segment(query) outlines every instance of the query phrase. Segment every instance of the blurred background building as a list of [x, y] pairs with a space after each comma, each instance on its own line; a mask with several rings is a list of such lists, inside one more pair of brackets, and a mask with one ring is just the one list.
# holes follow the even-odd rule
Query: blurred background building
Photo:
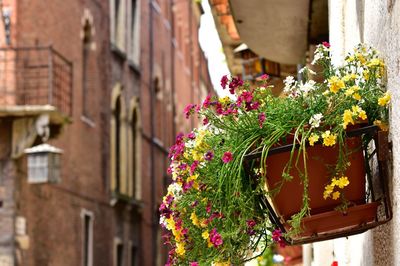
[[165, 174], [168, 165], [167, 154], [177, 131], [188, 130], [181, 111], [188, 102], [199, 102], [211, 89], [206, 60], [198, 41], [198, 30], [202, 8], [198, 2], [182, 0], [112, 0], [106, 1], [92, 0], [48, 1], [4, 0], [0, 2], [0, 265], [74, 265], [95, 266], [160, 265], [165, 261], [157, 210], [168, 180]]

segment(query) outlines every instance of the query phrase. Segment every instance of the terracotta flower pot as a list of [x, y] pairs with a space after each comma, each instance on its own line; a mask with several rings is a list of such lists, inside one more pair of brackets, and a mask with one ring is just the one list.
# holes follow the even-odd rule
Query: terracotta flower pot
[[[311, 209], [311, 218], [315, 215], [331, 212], [328, 219], [324, 216], [318, 220], [308, 220], [310, 217], [303, 219], [303, 228], [310, 233], [316, 233], [323, 232], [337, 228], [346, 227], [356, 223], [362, 223], [370, 221], [374, 218], [374, 214], [370, 214], [376, 209], [376, 205], [372, 205], [367, 209], [368, 215], [364, 215], [362, 211], [348, 212], [352, 215], [346, 219], [338, 218], [342, 219], [343, 223], [339, 222], [333, 229], [329, 225], [329, 219], [333, 219], [337, 216], [343, 216], [342, 213], [333, 210], [342, 202], [340, 199], [334, 200], [332, 198], [324, 199], [323, 196], [326, 185], [330, 183], [332, 176], [332, 170], [337, 163], [339, 152], [339, 146], [326, 147], [319, 144], [312, 147], [307, 147], [307, 156], [306, 160], [309, 186], [309, 206]], [[345, 174], [350, 182], [350, 184], [340, 191], [349, 202], [354, 206], [365, 204], [365, 172], [364, 159], [362, 147], [361, 137], [346, 138], [347, 151], [350, 152], [349, 157], [350, 165]], [[290, 173], [293, 179], [284, 183], [279, 192], [272, 197], [271, 201], [277, 213], [285, 223], [293, 215], [301, 211], [304, 188], [300, 177], [300, 173], [304, 173], [304, 161], [302, 155], [295, 166], [295, 159], [293, 161], [292, 169]], [[282, 173], [290, 157], [290, 151], [269, 155], [266, 160], [266, 181], [269, 189], [273, 189], [277, 187], [282, 179]], [[367, 217], [361, 219], [352, 217], [355, 215], [363, 215]], [[317, 226], [323, 219], [328, 225]], [[295, 151], [293, 159], [297, 158], [297, 151]]]

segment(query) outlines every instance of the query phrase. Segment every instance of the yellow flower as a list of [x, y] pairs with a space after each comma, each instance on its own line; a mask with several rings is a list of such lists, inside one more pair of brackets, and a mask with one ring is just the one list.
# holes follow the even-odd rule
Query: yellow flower
[[202, 233], [202, 238], [206, 240], [207, 239], [209, 238], [209, 234], [207, 230]]
[[364, 57], [361, 53], [355, 53], [356, 58], [357, 56], [358, 62], [359, 60], [361, 64], [365, 64], [366, 63], [366, 59]]
[[355, 93], [353, 96], [353, 98], [359, 101], [360, 99], [361, 101], [361, 97], [359, 93]]
[[325, 131], [322, 135], [323, 140], [323, 144], [326, 146], [334, 146], [336, 143], [336, 138], [337, 138], [336, 134], [330, 134], [332, 133], [328, 130], [329, 131]]
[[228, 96], [226, 96], [222, 98], [219, 98], [219, 102], [222, 104], [229, 104], [231, 100], [230, 99]]
[[173, 230], [175, 227], [175, 222], [173, 218], [172, 217], [171, 215], [170, 218], [166, 219], [166, 224], [167, 222], [166, 228], [169, 230]]
[[338, 191], [334, 192], [332, 195], [332, 199], [337, 200], [340, 196], [340, 192]]
[[176, 253], [180, 256], [184, 256], [185, 252], [184, 242], [183, 244], [183, 242], [179, 242], [177, 243], [176, 244]]
[[332, 194], [334, 187], [335, 186], [331, 184], [326, 186], [323, 194], [323, 198], [326, 199]]
[[346, 58], [346, 61], [349, 62], [353, 62], [355, 58], [353, 57], [355, 56], [350, 56]]
[[328, 79], [330, 90], [331, 92], [336, 93], [341, 89], [346, 87], [345, 86], [344, 81], [340, 79], [336, 76], [332, 76], [332, 77]]
[[378, 99], [378, 105], [383, 106], [385, 106], [390, 102], [391, 96], [389, 92], [385, 92], [384, 96]]
[[345, 91], [345, 95], [347, 96], [351, 96], [354, 92], [355, 91], [351, 88], [353, 87], [350, 88]]
[[357, 115], [358, 114], [362, 111], [364, 111], [360, 108], [362, 107], [356, 106], [352, 106], [352, 109], [353, 115]]
[[363, 120], [366, 120], [367, 118], [366, 112], [363, 110], [359, 112], [358, 117]]
[[340, 177], [337, 181], [336, 185], [340, 188], [342, 189], [348, 185], [349, 185], [350, 181], [349, 183], [348, 177], [344, 176]]
[[387, 123], [385, 123], [380, 120], [376, 120], [372, 123], [377, 126], [383, 131], [388, 131], [389, 127]]
[[190, 218], [192, 221], [193, 225], [200, 227], [198, 226], [200, 226], [200, 222], [195, 212], [192, 212]]
[[208, 219], [202, 219], [200, 223], [200, 226], [203, 228], [207, 227], [207, 223], [208, 225], [207, 220]]
[[382, 60], [381, 60], [377, 58], [373, 58], [373, 60], [372, 58], [368, 64], [366, 65], [369, 67], [375, 66], [374, 67], [378, 66], [383, 67], [385, 66]]
[[343, 128], [346, 129], [348, 124], [350, 124], [354, 125], [353, 114], [354, 113], [350, 110], [349, 109], [345, 110], [345, 111], [343, 115]]
[[363, 77], [364, 75], [365, 80], [369, 80], [370, 74], [369, 70], [367, 69], [366, 68], [363, 72]]
[[314, 143], [318, 141], [319, 140], [319, 136], [317, 134], [313, 133], [314, 134], [310, 134], [312, 135], [308, 138], [310, 146], [314, 146]]

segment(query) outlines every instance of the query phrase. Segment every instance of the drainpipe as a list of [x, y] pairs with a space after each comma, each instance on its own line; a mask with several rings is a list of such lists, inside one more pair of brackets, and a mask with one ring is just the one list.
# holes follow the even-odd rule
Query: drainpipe
[[155, 169], [155, 149], [154, 145], [155, 129], [155, 120], [154, 107], [155, 105], [154, 100], [155, 98], [153, 77], [154, 67], [153, 68], [154, 60], [154, 52], [153, 15], [153, 0], [149, 0], [149, 47], [150, 51], [149, 60], [149, 79], [150, 101], [150, 136], [151, 140], [150, 155], [150, 164], [151, 186], [151, 199], [150, 203], [151, 213], [151, 224], [152, 232], [151, 236], [152, 250], [152, 261], [151, 265], [156, 265], [157, 255], [157, 232], [158, 226], [156, 214], [156, 203], [155, 194], [156, 190], [155, 188], [156, 184]]

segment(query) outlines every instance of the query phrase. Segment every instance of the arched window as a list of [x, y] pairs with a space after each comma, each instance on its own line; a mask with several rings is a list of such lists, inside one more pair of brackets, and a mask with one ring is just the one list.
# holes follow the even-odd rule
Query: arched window
[[83, 44], [82, 53], [82, 113], [85, 117], [89, 117], [88, 102], [89, 92], [91, 88], [90, 79], [91, 81], [90, 73], [90, 69], [89, 71], [90, 65], [91, 50], [92, 36], [92, 28], [89, 21], [85, 19], [85, 23], [83, 29]]
[[137, 136], [137, 113], [135, 108], [133, 111], [131, 124], [132, 144], [131, 155], [132, 153], [131, 160], [132, 169], [131, 172], [131, 185], [132, 197], [135, 198], [136, 196], [136, 188], [137, 168]]
[[121, 190], [121, 171], [120, 167], [121, 163], [121, 138], [120, 140], [121, 134], [121, 123], [120, 119], [121, 115], [121, 98], [120, 94], [116, 100], [114, 112], [114, 115], [113, 113], [115, 124], [114, 122], [115, 142], [115, 148], [114, 146], [115, 152], [114, 162], [115, 164], [115, 192], [119, 193]]

